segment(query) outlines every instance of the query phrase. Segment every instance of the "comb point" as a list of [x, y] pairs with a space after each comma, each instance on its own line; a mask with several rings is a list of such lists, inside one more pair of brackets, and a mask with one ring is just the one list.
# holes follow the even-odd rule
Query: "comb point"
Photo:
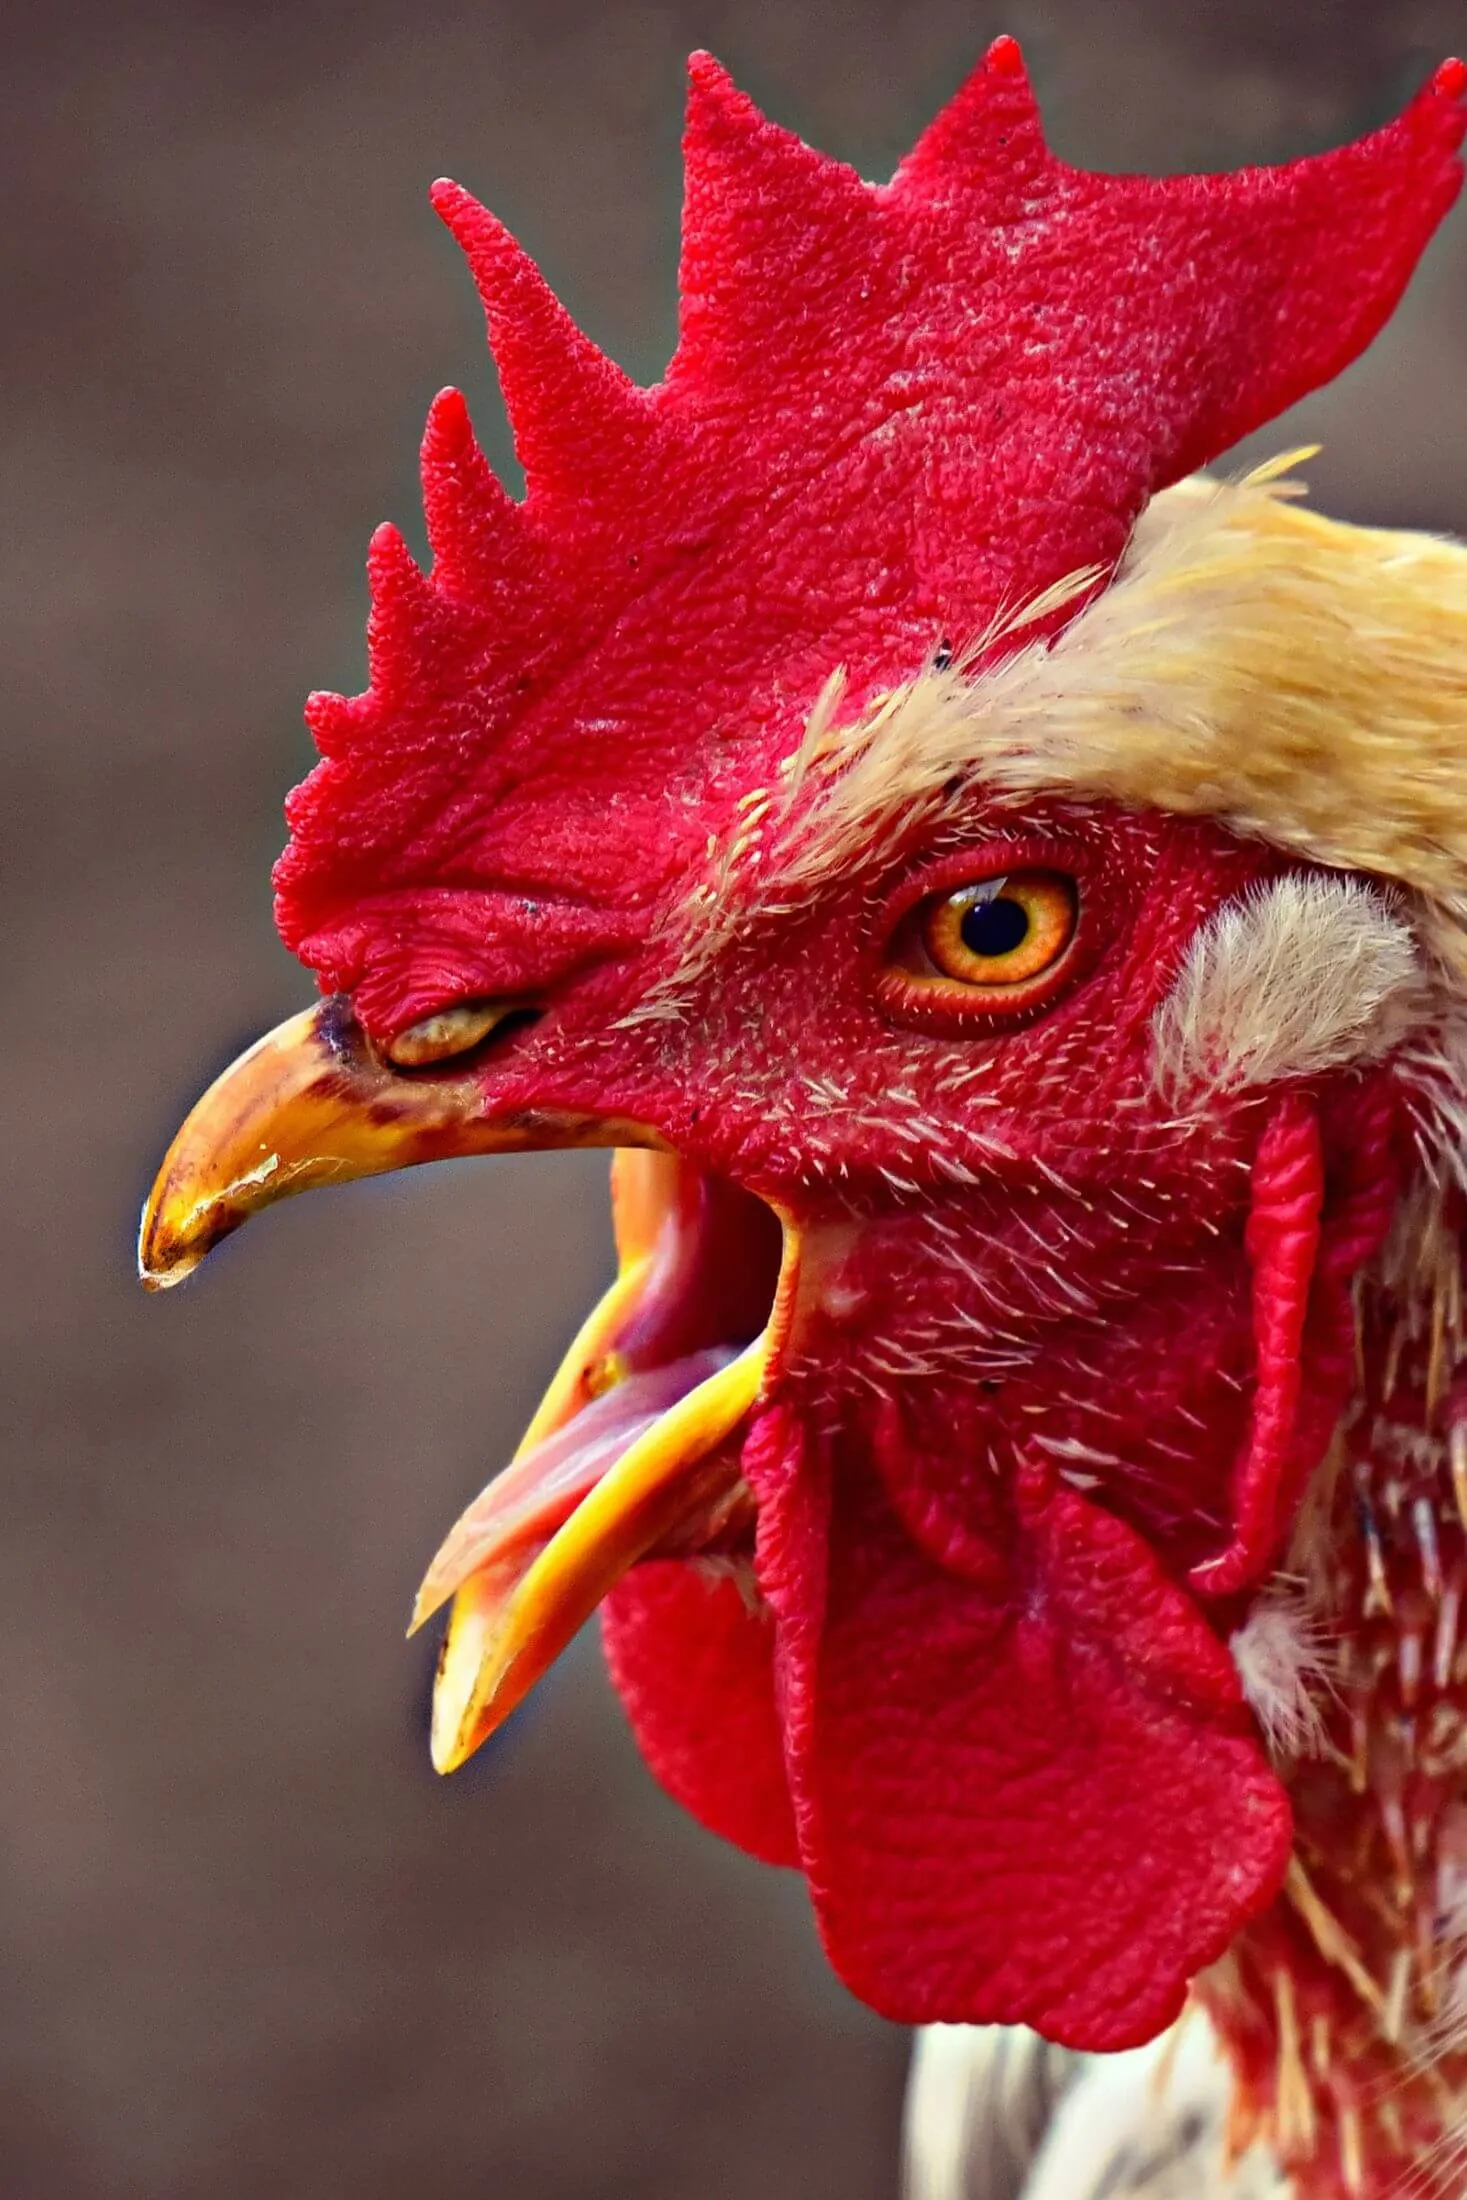
[[675, 384], [710, 373], [735, 382], [754, 372], [789, 315], [790, 293], [803, 266], [817, 267], [838, 237], [871, 210], [876, 195], [848, 165], [811, 149], [797, 134], [768, 119], [711, 54], [692, 55], [683, 145], [684, 187], [679, 346], [667, 378]]
[[996, 40], [902, 161], [889, 189], [897, 197], [937, 200], [960, 188], [968, 204], [976, 192], [988, 219], [1009, 219], [1008, 197], [1027, 190], [1034, 172], [1053, 165], [1044, 137], [1040, 112], [1017, 39], [1007, 35]]
[[357, 732], [357, 716], [351, 699], [337, 692], [317, 690], [309, 694], [304, 707], [304, 720], [322, 757], [342, 755], [350, 748]]
[[424, 667], [438, 661], [457, 638], [457, 627], [446, 601], [419, 566], [399, 528], [386, 521], [374, 531], [368, 548], [367, 569], [371, 600], [367, 629], [368, 658], [371, 694], [375, 702], [396, 702], [421, 678]]
[[847, 165], [812, 149], [795, 133], [767, 116], [713, 55], [702, 50], [689, 57], [684, 157], [687, 182], [691, 188], [709, 171], [712, 186], [741, 196], [738, 178], [782, 169], [785, 177], [844, 177], [859, 185], [859, 180]]
[[478, 443], [465, 399], [456, 388], [440, 390], [429, 408], [420, 450], [420, 474], [426, 530], [433, 555], [433, 586], [478, 608], [502, 595], [522, 577], [527, 548], [522, 512], [498, 479]]
[[526, 473], [528, 503], [547, 500], [573, 506], [612, 507], [625, 496], [646, 456], [651, 431], [645, 395], [574, 322], [531, 257], [497, 218], [459, 185], [442, 178], [431, 190], [432, 203], [464, 252], [485, 310], [490, 343], [518, 455]]
[[739, 89], [730, 73], [714, 55], [705, 49], [698, 49], [689, 55], [687, 63], [688, 95], [689, 105], [718, 106], [748, 110], [753, 108], [753, 102]]
[[987, 50], [982, 66], [993, 75], [1023, 78], [1026, 74], [1021, 48], [1017, 39], [1010, 34], [1000, 34]]

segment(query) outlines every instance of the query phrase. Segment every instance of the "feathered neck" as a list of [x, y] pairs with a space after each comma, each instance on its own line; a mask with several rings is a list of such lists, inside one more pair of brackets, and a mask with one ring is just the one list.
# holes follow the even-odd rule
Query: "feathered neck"
[[1273, 1674], [1258, 1684], [1297, 1708], [1275, 1733], [1296, 1816], [1296, 1853], [1283, 1894], [1198, 1990], [1240, 2072], [1236, 2141], [1267, 2134], [1303, 2200], [1376, 2199], [1398, 2191], [1445, 2196], [1460, 2190], [1467, 2097], [1467, 1639], [1462, 1626], [1467, 1583], [1467, 1356], [1457, 1255], [1465, 1213], [1457, 1189], [1437, 1198], [1424, 1182], [1405, 1204], [1391, 1245], [1357, 1290], [1358, 1384], [1302, 1516], [1277, 1594], [1282, 1619]]

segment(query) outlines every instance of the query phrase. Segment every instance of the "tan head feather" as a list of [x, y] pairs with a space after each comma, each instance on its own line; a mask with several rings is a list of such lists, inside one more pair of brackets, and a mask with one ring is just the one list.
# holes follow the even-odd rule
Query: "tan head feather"
[[759, 888], [779, 902], [872, 855], [915, 820], [959, 814], [979, 791], [1049, 791], [1214, 817], [1304, 859], [1394, 880], [1430, 905], [1437, 947], [1461, 963], [1467, 912], [1467, 547], [1425, 535], [1350, 526], [1300, 508], [1298, 485], [1284, 478], [1291, 456], [1231, 484], [1192, 480], [1154, 499], [1114, 580], [1056, 637], [1030, 642], [975, 677], [970, 663], [926, 670], [855, 723], [838, 728], [828, 696], [791, 763], [787, 842]]

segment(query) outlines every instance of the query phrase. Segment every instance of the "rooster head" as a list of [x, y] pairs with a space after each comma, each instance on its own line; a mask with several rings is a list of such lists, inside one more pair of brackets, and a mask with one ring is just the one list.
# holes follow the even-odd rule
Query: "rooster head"
[[1186, 477], [1347, 363], [1377, 332], [1457, 186], [1464, 71], [1449, 63], [1398, 120], [1356, 145], [1282, 169], [1162, 180], [1082, 174], [1049, 153], [1015, 45], [1002, 39], [886, 185], [873, 187], [761, 116], [706, 56], [692, 63], [679, 346], [660, 385], [637, 388], [577, 329], [504, 228], [454, 184], [434, 193], [480, 289], [528, 489], [517, 503], [495, 481], [455, 391], [434, 402], [422, 452], [431, 573], [387, 527], [372, 542], [368, 690], [308, 706], [322, 761], [291, 798], [277, 918], [326, 997], [249, 1052], [201, 1101], [171, 1149], [143, 1226], [144, 1276], [169, 1283], [255, 1208], [312, 1186], [447, 1156], [577, 1144], [610, 1146], [619, 1275], [573, 1345], [515, 1460], [470, 1507], [431, 1565], [416, 1617], [450, 1604], [432, 1731], [443, 1770], [478, 1747], [599, 1604], [612, 1673], [653, 1772], [698, 1818], [757, 1856], [803, 1868], [832, 1961], [859, 1996], [895, 2018], [1019, 2021], [1086, 2048], [1144, 2040], [1280, 1885], [1291, 1813], [1228, 1647], [1279, 1561], [1353, 1375], [1352, 1285], [1420, 1171], [1420, 1078], [1407, 1070], [1454, 958], [1462, 798], [1402, 787], [1401, 743], [1453, 748], [1431, 676], [1439, 640], [1434, 576], [1379, 537], [1305, 515], [1281, 466], [1227, 487]]

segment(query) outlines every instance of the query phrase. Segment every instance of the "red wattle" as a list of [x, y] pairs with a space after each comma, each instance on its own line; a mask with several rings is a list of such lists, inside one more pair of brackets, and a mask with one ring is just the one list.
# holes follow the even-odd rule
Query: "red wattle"
[[712, 1831], [767, 1863], [790, 1866], [799, 1863], [772, 1684], [773, 1628], [769, 1614], [752, 1612], [733, 1579], [710, 1577], [679, 1561], [655, 1561], [635, 1567], [602, 1607], [603, 1640], [611, 1674], [650, 1770], [673, 1798]]
[[800, 1845], [827, 1950], [835, 1967], [860, 1998], [897, 2021], [1022, 2022], [1075, 2047], [1113, 2050], [1151, 2037], [1178, 2014], [1188, 1983], [1276, 1893], [1291, 1848], [1290, 1808], [1257, 1746], [1228, 1654], [1136, 1534], [1075, 1492], [1029, 1480], [1017, 1495], [1006, 1598], [931, 1563], [903, 1532], [871, 1465], [843, 1448], [838, 1470], [806, 1449], [792, 1415], [745, 1461], [760, 1498], [760, 1572], [778, 1620], [778, 1684]]

